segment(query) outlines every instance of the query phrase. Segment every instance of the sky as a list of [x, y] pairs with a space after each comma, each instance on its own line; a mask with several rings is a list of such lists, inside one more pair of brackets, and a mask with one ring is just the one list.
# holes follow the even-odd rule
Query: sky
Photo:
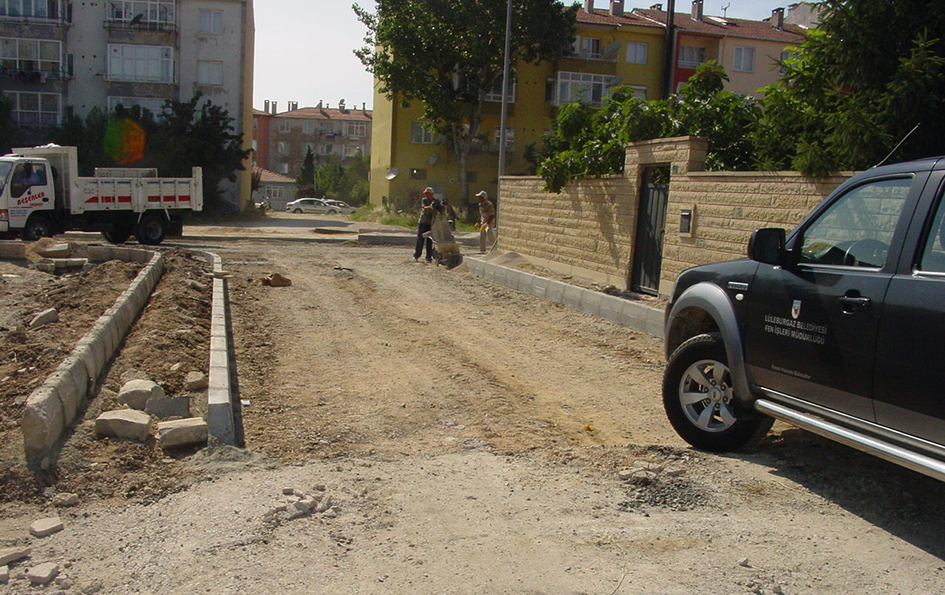
[[[278, 112], [285, 111], [289, 101], [297, 102], [300, 107], [316, 106], [322, 100], [334, 109], [342, 98], [348, 107], [367, 105], [368, 110], [373, 108], [373, 79], [352, 51], [364, 45], [365, 27], [357, 19], [351, 7], [354, 0], [257, 0], [254, 5], [256, 23], [255, 70], [253, 107], [263, 110], [265, 100], [276, 101]], [[705, 0], [705, 14], [758, 20], [769, 17], [773, 8], [785, 7], [795, 0]], [[625, 7], [648, 7], [661, 0], [625, 0]], [[686, 0], [676, 0], [676, 12], [688, 12], [692, 3]], [[608, 0], [595, 0], [595, 8], [608, 8]], [[374, 0], [358, 0], [359, 5], [374, 7]]]

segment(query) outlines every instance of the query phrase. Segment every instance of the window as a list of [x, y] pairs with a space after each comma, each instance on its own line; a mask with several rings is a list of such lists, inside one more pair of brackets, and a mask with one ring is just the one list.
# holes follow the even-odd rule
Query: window
[[108, 20], [129, 23], [133, 22], [162, 23], [175, 23], [175, 0], [110, 0], [107, 4]]
[[932, 224], [928, 232], [922, 256], [917, 270], [924, 272], [945, 273], [945, 203], [940, 196], [940, 201]]
[[746, 47], [736, 47], [734, 57], [733, 70], [744, 72], [753, 72], [754, 56], [754, 48]]
[[360, 147], [356, 146], [345, 146], [344, 151], [344, 157], [356, 157], [360, 152]]
[[[506, 151], [514, 151], [514, 127], [506, 127]], [[501, 127], [495, 127], [493, 133], [493, 140], [492, 145], [495, 151], [499, 151], [501, 146]]]
[[279, 169], [282, 170], [278, 173], [287, 174], [289, 173], [289, 164], [287, 163], [283, 163], [279, 165]]
[[305, 146], [305, 153], [307, 156], [308, 152], [311, 152], [314, 156], [315, 152], [315, 147], [313, 143], [306, 143]]
[[318, 150], [319, 155], [328, 155], [332, 154], [333, 150], [333, 144], [322, 144], [324, 145], [319, 145]]
[[569, 72], [559, 72], [557, 76], [556, 105], [563, 105], [568, 103], [581, 101], [599, 107], [607, 93], [614, 85], [615, 77], [606, 75]]
[[174, 83], [174, 69], [173, 48], [164, 46], [129, 45], [115, 44], [108, 44], [108, 80], [117, 81], [167, 83]]
[[304, 121], [303, 124], [303, 130], [305, 134], [314, 134], [315, 130], [315, 122], [309, 121]]
[[288, 152], [288, 143], [283, 141], [279, 141], [277, 144], [277, 152], [280, 154], [287, 154]]
[[223, 25], [222, 20], [223, 16], [223, 12], [219, 10], [199, 10], [199, 32], [203, 34], [221, 34], [223, 31]]
[[599, 38], [588, 38], [586, 37], [581, 40], [580, 56], [585, 59], [598, 60], [602, 58], [601, 49], [601, 42]]
[[648, 44], [640, 42], [629, 42], [627, 45], [626, 60], [627, 63], [640, 64], [646, 64], [648, 55]]
[[270, 199], [283, 199], [285, 195], [284, 192], [284, 188], [280, 186], [279, 187], [267, 186], [265, 189], [266, 193], [266, 197]]
[[60, 17], [60, 5], [58, 0], [0, 0], [0, 16], [25, 17], [33, 19], [56, 19]]
[[800, 263], [837, 265], [880, 268], [884, 265], [893, 234], [899, 221], [904, 203], [913, 182], [911, 177], [869, 182], [853, 189], [841, 197], [820, 214], [815, 221], [804, 230], [800, 258]]
[[644, 86], [630, 85], [631, 90], [632, 88], [633, 97], [645, 101], [647, 100], [647, 88]]
[[165, 100], [158, 98], [149, 98], [118, 96], [113, 96], [108, 98], [108, 107], [110, 112], [113, 112], [120, 103], [125, 109], [129, 109], [134, 106], [139, 106], [143, 109], [147, 109], [156, 115], [162, 114], [162, 110]]
[[[493, 88], [486, 93], [484, 97], [484, 101], [495, 102], [502, 102], [502, 80], [500, 79]], [[513, 77], [510, 83], [510, 88], [506, 98], [506, 103], [514, 103], [516, 94], [517, 82]]]
[[365, 122], [345, 122], [345, 136], [355, 136], [360, 137], [365, 136], [367, 131]]
[[0, 38], [0, 68], [21, 71], [62, 74], [62, 49], [61, 42], [57, 41], [34, 39]]
[[705, 48], [696, 46], [680, 46], [679, 55], [679, 61], [678, 66], [682, 68], [695, 68], [700, 64], [705, 63]]
[[12, 101], [13, 105], [12, 117], [17, 124], [24, 127], [53, 126], [61, 124], [61, 94], [47, 93], [4, 91], [4, 95]]
[[411, 123], [411, 142], [422, 144], [433, 144], [433, 131], [430, 130], [425, 123], [417, 121]]
[[780, 52], [780, 57], [779, 59], [781, 66], [779, 73], [782, 75], [787, 74], [789, 67], [785, 65], [789, 60], [795, 59], [796, 53], [792, 50], [784, 50]]
[[198, 83], [202, 85], [222, 85], [223, 81], [222, 72], [222, 62], [214, 61], [198, 61]]
[[279, 120], [278, 125], [278, 131], [281, 133], [286, 133], [290, 131], [290, 125], [289, 121], [285, 120]]

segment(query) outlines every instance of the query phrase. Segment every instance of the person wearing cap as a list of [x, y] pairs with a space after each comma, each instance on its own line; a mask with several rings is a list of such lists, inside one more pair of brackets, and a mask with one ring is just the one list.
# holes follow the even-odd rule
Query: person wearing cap
[[435, 199], [433, 187], [426, 187], [423, 192], [423, 197], [421, 200], [421, 211], [418, 223], [416, 247], [415, 246], [414, 260], [418, 261], [423, 252], [425, 245], [426, 253], [425, 262], [433, 262], [433, 241], [428, 237], [424, 237], [424, 234], [431, 231], [433, 220], [436, 213], [440, 208], [439, 202]]
[[489, 247], [496, 241], [495, 224], [495, 207], [488, 199], [488, 195], [486, 191], [481, 191], [476, 194], [479, 204], [480, 217], [479, 221], [480, 237], [479, 241], [480, 253], [485, 253], [488, 245]]

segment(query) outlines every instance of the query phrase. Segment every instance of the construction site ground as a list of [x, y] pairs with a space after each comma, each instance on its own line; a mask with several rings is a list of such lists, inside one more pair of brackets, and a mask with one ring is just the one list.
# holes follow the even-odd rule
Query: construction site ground
[[[31, 547], [31, 555], [12, 564], [3, 592], [146, 593], [510, 593], [520, 594], [941, 593], [945, 588], [942, 484], [780, 423], [760, 445], [726, 456], [689, 449], [673, 432], [663, 416], [660, 393], [664, 360], [661, 341], [480, 279], [466, 271], [413, 262], [411, 247], [260, 241], [231, 232], [232, 239], [190, 237], [164, 245], [169, 269], [49, 471], [36, 474], [22, 466], [17, 425], [23, 400], [136, 275], [135, 265], [107, 262], [80, 273], [49, 275], [20, 264], [2, 264], [3, 349], [0, 359], [0, 547]], [[209, 266], [192, 249], [219, 253], [227, 271], [244, 448], [220, 446], [164, 453], [154, 441], [138, 444], [98, 438], [93, 419], [110, 407], [123, 380], [143, 373], [177, 395], [186, 371], [206, 369], [210, 297], [185, 280], [208, 280]], [[30, 585], [25, 572], [44, 561], [60, 564], [59, 576], [45, 588]], [[29, 535], [30, 523], [57, 514], [65, 529], [42, 539]], [[40, 329], [26, 329], [32, 314], [57, 306], [61, 321]], [[269, 287], [259, 281], [274, 272], [291, 279], [290, 287]], [[78, 505], [55, 509], [53, 495], [77, 493]]]

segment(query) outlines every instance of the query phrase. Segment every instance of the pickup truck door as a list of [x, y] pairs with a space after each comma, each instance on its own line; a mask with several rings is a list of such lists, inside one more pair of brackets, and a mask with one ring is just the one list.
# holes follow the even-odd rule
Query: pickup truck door
[[885, 426], [945, 445], [945, 327], [945, 202], [942, 197], [945, 192], [945, 173], [939, 171], [932, 174], [926, 197], [917, 209], [917, 213], [932, 213], [931, 218], [916, 217], [905, 242], [910, 249], [904, 250], [899, 273], [892, 278], [886, 298], [884, 314], [879, 327], [874, 385], [874, 400], [877, 422]]
[[847, 190], [816, 210], [788, 240], [797, 262], [783, 267], [761, 264], [749, 289], [745, 350], [746, 366], [757, 386], [863, 419], [873, 420], [872, 394], [875, 344], [885, 296], [896, 262], [912, 209], [909, 205], [923, 185], [913, 174], [894, 177], [874, 178]]

